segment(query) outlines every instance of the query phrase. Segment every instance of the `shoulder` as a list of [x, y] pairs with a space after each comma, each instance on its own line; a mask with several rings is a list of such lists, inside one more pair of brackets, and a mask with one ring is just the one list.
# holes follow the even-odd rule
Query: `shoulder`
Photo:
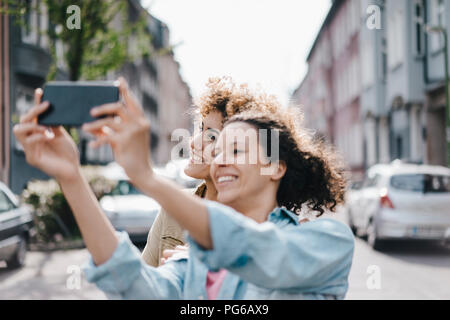
[[319, 218], [313, 221], [305, 223], [299, 226], [298, 231], [301, 232], [308, 232], [317, 236], [323, 239], [328, 239], [331, 241], [336, 241], [347, 244], [353, 247], [354, 243], [354, 236], [350, 228], [344, 223], [332, 218]]

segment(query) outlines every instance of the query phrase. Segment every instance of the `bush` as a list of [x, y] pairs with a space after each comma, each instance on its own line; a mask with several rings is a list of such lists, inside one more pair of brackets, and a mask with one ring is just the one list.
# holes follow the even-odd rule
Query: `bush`
[[[81, 235], [72, 212], [58, 184], [53, 178], [49, 180], [35, 180], [28, 182], [27, 187], [23, 192], [21, 196], [23, 201], [33, 207], [34, 211], [35, 233], [31, 241], [37, 243], [46, 243], [64, 240], [73, 240], [81, 237]], [[108, 179], [101, 175], [100, 166], [82, 166], [82, 172], [98, 200], [114, 188], [116, 182]]]

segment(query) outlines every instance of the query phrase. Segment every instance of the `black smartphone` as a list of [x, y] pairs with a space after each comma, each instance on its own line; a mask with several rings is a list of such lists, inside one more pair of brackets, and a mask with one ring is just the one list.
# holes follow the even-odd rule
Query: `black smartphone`
[[103, 117], [94, 118], [90, 115], [90, 111], [93, 107], [108, 103], [118, 102], [119, 98], [119, 89], [115, 82], [111, 81], [82, 81], [78, 82], [64, 81], [48, 82], [44, 87], [42, 101], [49, 101], [50, 105], [48, 109], [38, 117], [38, 123], [42, 125], [51, 126], [64, 125], [80, 127], [84, 123], [91, 122]]

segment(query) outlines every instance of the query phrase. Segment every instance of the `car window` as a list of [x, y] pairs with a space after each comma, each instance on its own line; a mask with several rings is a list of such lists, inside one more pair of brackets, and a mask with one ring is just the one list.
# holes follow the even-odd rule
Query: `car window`
[[122, 180], [120, 181], [119, 181], [110, 194], [115, 196], [118, 195], [134, 195], [141, 194], [141, 192], [137, 189], [130, 183], [128, 181]]
[[418, 192], [428, 192], [435, 193], [450, 192], [450, 176], [439, 175], [423, 174], [404, 174], [402, 175], [396, 175], [391, 178], [391, 186], [396, 189], [407, 191]]
[[378, 183], [380, 179], [380, 174], [373, 174], [375, 175], [366, 176], [366, 177], [363, 184], [363, 188], [368, 188], [377, 186]]
[[11, 210], [15, 208], [14, 204], [13, 204], [3, 191], [0, 191], [0, 213], [3, 212]]
[[350, 186], [350, 189], [353, 190], [360, 190], [362, 187], [362, 182], [360, 181], [354, 181], [356, 182], [352, 182]]

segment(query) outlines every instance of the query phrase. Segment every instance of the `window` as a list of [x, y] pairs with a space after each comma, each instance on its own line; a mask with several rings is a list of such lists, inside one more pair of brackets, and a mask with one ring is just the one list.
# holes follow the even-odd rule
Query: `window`
[[362, 39], [363, 43], [362, 54], [362, 73], [363, 87], [366, 88], [370, 87], [373, 83], [375, 79], [374, 70], [375, 59], [374, 58], [374, 50], [372, 41], [371, 37], [365, 37], [365, 39]]
[[366, 188], [376, 187], [377, 186], [381, 176], [378, 174], [372, 174], [365, 178], [363, 187]]
[[3, 212], [5, 212], [14, 209], [15, 207], [14, 205], [6, 195], [1, 191], [0, 192], [0, 213]]
[[[445, 27], [445, 4], [444, 0], [433, 0], [431, 6], [431, 24], [434, 26], [440, 26]], [[441, 33], [432, 33], [431, 36], [431, 47], [432, 51], [437, 51], [443, 48], [444, 42], [443, 38]]]
[[450, 192], [450, 177], [448, 176], [433, 175], [427, 174], [405, 174], [401, 175], [397, 175], [392, 177], [390, 182], [392, 187], [399, 190], [418, 192], [424, 192], [441, 193]]
[[415, 5], [414, 6], [414, 22], [415, 39], [413, 43], [415, 52], [418, 56], [423, 54], [423, 49], [424, 45], [423, 43], [424, 39], [423, 32], [423, 21], [424, 23], [423, 14], [423, 9], [422, 5], [420, 1], [416, 1]]
[[31, 44], [38, 44], [39, 40], [39, 26], [37, 13], [36, 6], [36, 0], [24, 0], [25, 4], [25, 13], [23, 16], [22, 39], [23, 42]]
[[383, 37], [382, 41], [381, 50], [381, 68], [382, 68], [381, 72], [383, 81], [386, 81], [387, 77], [388, 62], [387, 53], [387, 42], [386, 38]]
[[398, 10], [389, 15], [389, 29], [392, 31], [388, 33], [388, 56], [389, 68], [393, 69], [403, 62], [404, 56], [404, 30], [403, 25], [404, 21], [403, 16], [403, 10]]

